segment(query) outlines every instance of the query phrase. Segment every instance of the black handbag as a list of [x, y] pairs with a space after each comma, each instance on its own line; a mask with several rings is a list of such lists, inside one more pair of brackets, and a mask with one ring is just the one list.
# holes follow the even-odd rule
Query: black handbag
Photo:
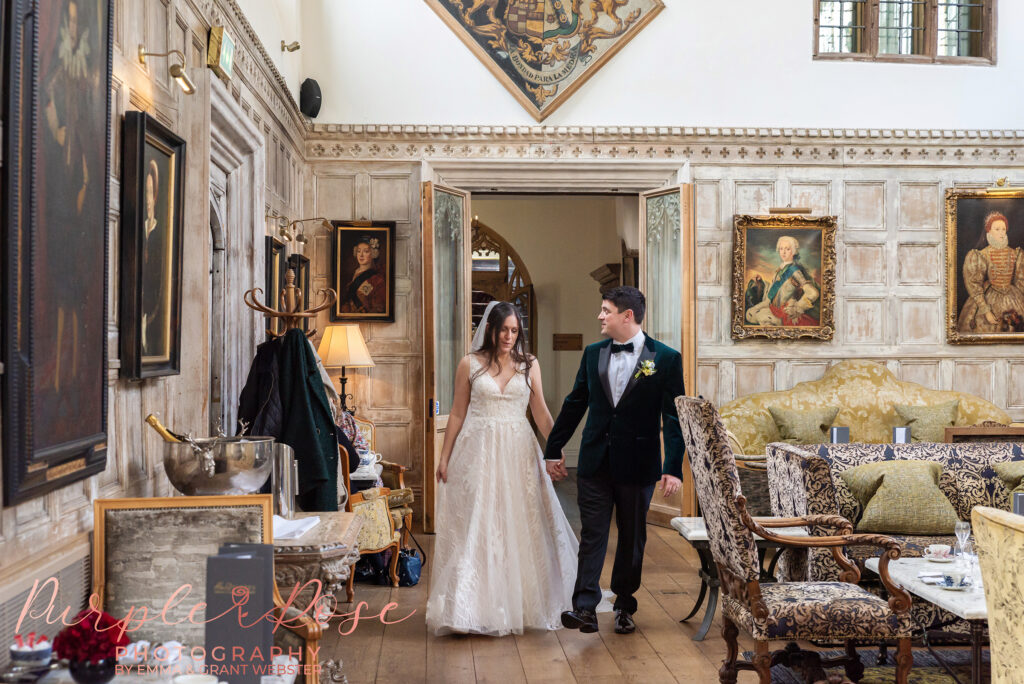
[[419, 551], [419, 555], [415, 549], [402, 549], [399, 554], [397, 571], [400, 587], [414, 586], [419, 582], [421, 575], [422, 569], [425, 564], [425, 554], [410, 530], [409, 534]]

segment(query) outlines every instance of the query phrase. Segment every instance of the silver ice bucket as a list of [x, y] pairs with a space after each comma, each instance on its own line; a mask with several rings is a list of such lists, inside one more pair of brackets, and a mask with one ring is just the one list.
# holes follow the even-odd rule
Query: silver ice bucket
[[274, 441], [273, 437], [244, 436], [240, 437], [214, 437], [194, 440], [199, 449], [194, 449], [190, 444], [165, 442], [164, 449], [164, 469], [174, 488], [186, 495], [241, 495], [255, 493], [265, 484], [271, 473], [274, 461]]

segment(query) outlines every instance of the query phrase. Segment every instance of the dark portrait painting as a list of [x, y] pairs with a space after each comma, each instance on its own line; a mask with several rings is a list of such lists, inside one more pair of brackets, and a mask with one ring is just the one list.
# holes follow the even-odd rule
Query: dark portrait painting
[[765, 217], [737, 216], [734, 220], [733, 306], [733, 338], [766, 337], [777, 339], [791, 339], [797, 337], [831, 338], [835, 256], [834, 245], [835, 217], [809, 218], [787, 215]]
[[4, 151], [5, 328], [4, 335], [4, 504], [16, 503], [104, 469], [106, 437], [108, 170], [112, 8], [109, 0], [43, 0], [34, 4], [10, 0], [5, 28]]
[[947, 313], [947, 337], [950, 342], [970, 344], [1006, 342], [1020, 343], [1024, 338], [1024, 190], [980, 190], [948, 189], [946, 196]]
[[122, 182], [121, 343], [122, 376], [136, 379], [180, 373], [180, 333], [183, 184], [184, 180], [185, 142], [150, 116], [141, 112], [129, 112], [125, 114], [122, 156], [123, 178]]
[[332, 253], [333, 286], [338, 295], [330, 318], [335, 321], [381, 321], [390, 322], [394, 320], [394, 222], [348, 222], [332, 221], [335, 228]]
[[[265, 263], [266, 293], [265, 302], [268, 307], [275, 310], [280, 310], [281, 304], [281, 292], [285, 285], [285, 279], [287, 271], [287, 256], [284, 242], [270, 236], [265, 236]], [[283, 334], [281, 319], [275, 318], [267, 318], [268, 332], [268, 339], [274, 336], [269, 333]]]

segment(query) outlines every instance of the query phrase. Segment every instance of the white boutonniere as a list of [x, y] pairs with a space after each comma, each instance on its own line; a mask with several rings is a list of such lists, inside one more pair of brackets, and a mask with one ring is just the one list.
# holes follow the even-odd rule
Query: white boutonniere
[[639, 368], [634, 377], [635, 379], [639, 379], [641, 375], [648, 377], [656, 373], [657, 371], [655, 364], [652, 360], [646, 360], [641, 363]]

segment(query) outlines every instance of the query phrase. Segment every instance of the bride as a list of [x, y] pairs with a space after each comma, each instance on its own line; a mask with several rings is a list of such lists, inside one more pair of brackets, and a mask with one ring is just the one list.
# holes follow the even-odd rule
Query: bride
[[578, 543], [561, 508], [543, 464], [542, 453], [525, 414], [528, 406], [545, 438], [554, 424], [543, 398], [540, 371], [535, 358], [525, 353], [519, 312], [508, 302], [490, 303], [473, 341], [473, 352], [461, 360], [456, 371], [454, 400], [435, 477], [440, 482], [430, 593], [426, 610], [426, 625], [436, 633], [521, 634], [525, 628], [559, 629], [561, 612], [570, 607], [577, 562]]

